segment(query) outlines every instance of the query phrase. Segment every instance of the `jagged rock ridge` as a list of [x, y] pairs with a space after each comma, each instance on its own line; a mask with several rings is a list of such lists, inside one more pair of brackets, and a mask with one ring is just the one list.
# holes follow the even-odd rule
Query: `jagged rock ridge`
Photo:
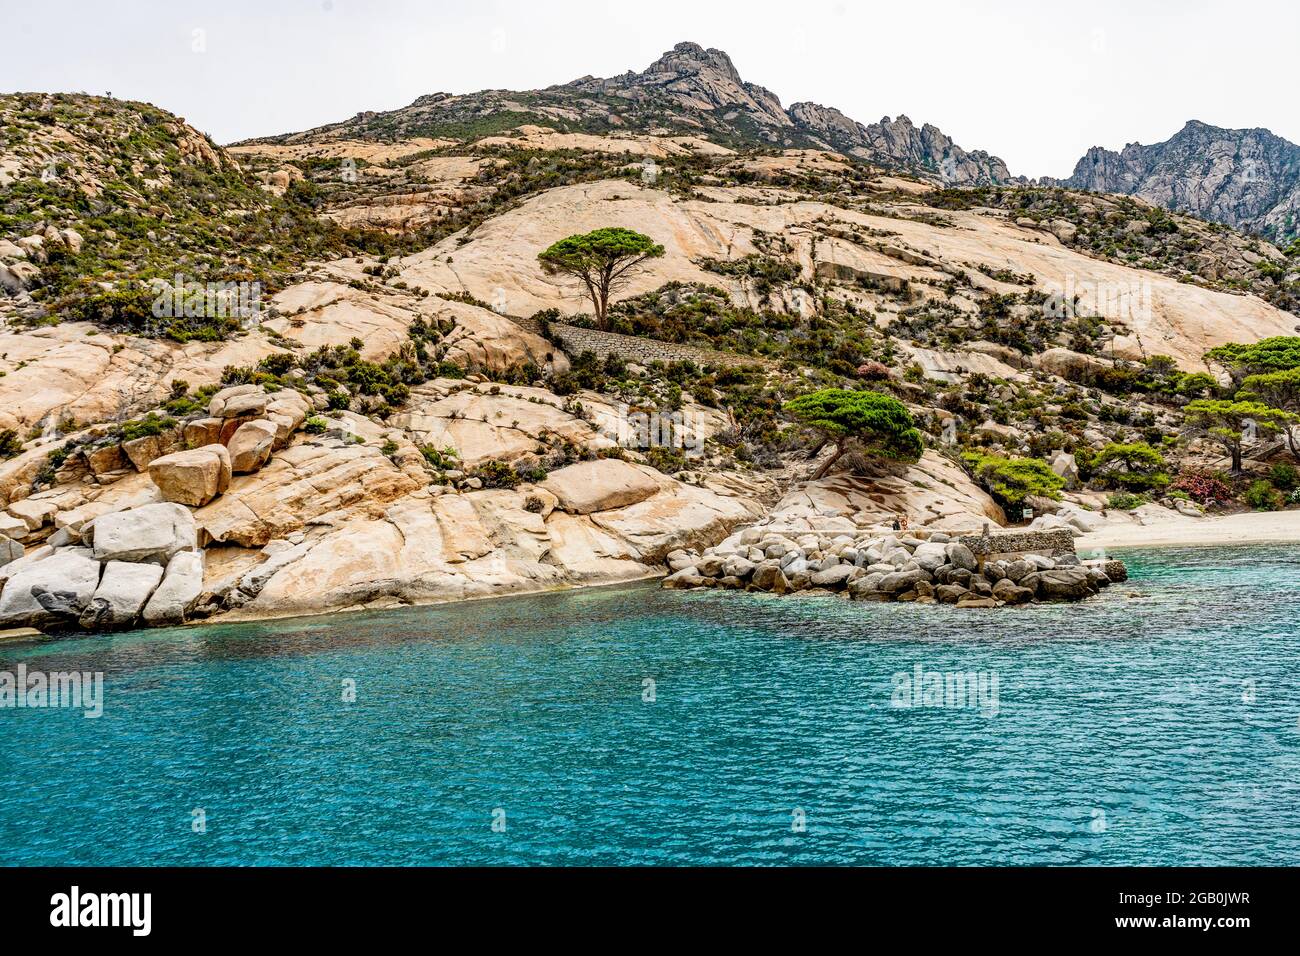
[[1133, 143], [1118, 152], [1098, 147], [1091, 148], [1077, 164], [1071, 177], [1058, 183], [1069, 188], [1134, 195], [1165, 208], [1191, 212], [1208, 219], [1255, 232], [1279, 242], [1300, 236], [1300, 147], [1264, 129], [1225, 129], [1190, 120], [1179, 132], [1166, 141], [1149, 146]]
[[568, 131], [603, 132], [623, 130], [704, 136], [723, 145], [780, 148], [822, 147], [877, 164], [924, 173], [956, 186], [1009, 182], [1012, 177], [1003, 161], [982, 151], [966, 152], [934, 126], [915, 127], [905, 115], [868, 126], [855, 122], [837, 110], [802, 102], [786, 109], [771, 90], [743, 80], [727, 53], [682, 41], [640, 73], [630, 71], [611, 78], [586, 77], [534, 92], [487, 91], [457, 96], [441, 93], [425, 95], [398, 111], [362, 113], [345, 122], [263, 141], [289, 143], [342, 138], [408, 138], [420, 135], [464, 139], [501, 132], [524, 123], [540, 123]]

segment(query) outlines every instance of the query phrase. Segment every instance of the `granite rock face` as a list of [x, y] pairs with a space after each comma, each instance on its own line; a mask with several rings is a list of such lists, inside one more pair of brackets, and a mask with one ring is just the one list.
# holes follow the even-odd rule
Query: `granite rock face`
[[1148, 146], [1132, 143], [1118, 152], [1094, 146], [1080, 159], [1072, 175], [1059, 183], [1069, 188], [1133, 195], [1158, 206], [1190, 212], [1211, 220], [1265, 235], [1280, 243], [1300, 234], [1300, 147], [1264, 129], [1226, 129], [1191, 120], [1167, 141]]
[[616, 459], [605, 459], [571, 465], [548, 475], [541, 486], [556, 496], [560, 508], [569, 513], [584, 514], [606, 511], [637, 503], [651, 497], [660, 490], [660, 482], [653, 475], [653, 470]]
[[887, 115], [875, 124], [865, 125], [851, 119], [836, 109], [809, 102], [791, 104], [789, 112], [797, 127], [818, 139], [830, 148], [858, 158], [890, 167], [900, 167], [928, 171], [951, 185], [990, 185], [1010, 182], [1013, 178], [1004, 161], [981, 150], [968, 152], [957, 145], [938, 128], [928, 123], [918, 128], [905, 114], [891, 120]]
[[144, 622], [151, 625], [177, 624], [182, 622], [202, 593], [204, 568], [203, 552], [179, 552], [169, 561], [161, 581], [143, 608], [142, 615]]

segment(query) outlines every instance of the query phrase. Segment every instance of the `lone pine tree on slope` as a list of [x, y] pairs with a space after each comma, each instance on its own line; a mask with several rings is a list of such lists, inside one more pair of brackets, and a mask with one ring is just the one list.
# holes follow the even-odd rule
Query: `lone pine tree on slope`
[[624, 228], [610, 227], [568, 237], [555, 243], [538, 255], [543, 270], [549, 274], [576, 275], [584, 284], [592, 301], [598, 328], [609, 331], [608, 308], [611, 295], [625, 284], [633, 270], [648, 260], [664, 256], [664, 248], [645, 235]]

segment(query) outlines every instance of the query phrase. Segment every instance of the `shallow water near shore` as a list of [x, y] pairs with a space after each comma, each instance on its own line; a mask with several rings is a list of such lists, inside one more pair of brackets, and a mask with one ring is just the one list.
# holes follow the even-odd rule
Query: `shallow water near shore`
[[[73, 709], [0, 709], [0, 864], [1300, 864], [1300, 553], [1294, 546], [1128, 552], [1131, 580], [1081, 604], [978, 610], [733, 593], [660, 591], [653, 584], [329, 617], [132, 633], [0, 646], [0, 671], [104, 671], [104, 716], [89, 720]], [[975, 673], [980, 692], [932, 706], [906, 683], [919, 674]], [[348, 680], [355, 681], [356, 701], [343, 701]], [[201, 808], [207, 832], [191, 826]]]

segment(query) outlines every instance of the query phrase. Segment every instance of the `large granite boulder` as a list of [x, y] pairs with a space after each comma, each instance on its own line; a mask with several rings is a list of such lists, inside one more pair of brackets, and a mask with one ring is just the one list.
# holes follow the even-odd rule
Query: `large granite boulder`
[[52, 501], [34, 498], [27, 498], [11, 503], [8, 509], [9, 514], [23, 523], [28, 531], [38, 531], [47, 523], [51, 521], [58, 508], [57, 504]]
[[204, 576], [204, 556], [202, 551], [186, 551], [175, 554], [168, 563], [162, 580], [143, 609], [143, 620], [151, 625], [181, 624], [202, 593]]
[[245, 384], [227, 387], [215, 393], [209, 401], [208, 412], [209, 416], [215, 418], [224, 418], [227, 404], [233, 399], [240, 396], [265, 394], [261, 386], [253, 384]]
[[724, 567], [724, 572], [725, 576], [741, 579], [748, 578], [753, 572], [756, 566], [755, 563], [737, 555], [733, 556], [726, 560]]
[[814, 587], [836, 589], [845, 586], [851, 578], [861, 572], [853, 565], [840, 564], [811, 574], [809, 583]]
[[210, 417], [191, 420], [183, 426], [182, 432], [184, 441], [187, 447], [196, 449], [200, 447], [220, 442], [221, 433], [224, 420], [220, 418]]
[[1079, 600], [1096, 592], [1096, 588], [1090, 579], [1088, 569], [1081, 567], [1066, 567], [1035, 572], [1027, 576], [1021, 583], [1025, 588], [1033, 587], [1041, 600]]
[[974, 573], [978, 568], [978, 563], [976, 557], [969, 547], [958, 542], [954, 542], [946, 545], [947, 563]]
[[153, 461], [179, 449], [181, 440], [181, 432], [177, 429], [172, 429], [156, 435], [149, 435], [121, 443], [121, 449], [137, 472], [145, 472]]
[[1017, 584], [1009, 578], [1002, 578], [994, 584], [991, 597], [1008, 604], [1022, 604], [1033, 600], [1035, 592], [1029, 588], [1023, 587]]
[[149, 474], [166, 501], [197, 507], [207, 504], [228, 488], [232, 474], [232, 462], [228, 450], [220, 444], [210, 444], [198, 448], [174, 453], [155, 460], [149, 465]]
[[921, 568], [932, 574], [947, 562], [946, 547], [945, 543], [931, 542], [924, 542], [918, 546], [912, 554], [912, 559]]
[[954, 584], [942, 584], [934, 589], [934, 595], [937, 601], [941, 603], [950, 603], [954, 604], [964, 596], [969, 593], [968, 589], [960, 585]]
[[79, 619], [80, 626], [88, 630], [130, 626], [134, 622], [163, 578], [163, 568], [155, 564], [143, 564], [120, 561], [110, 561], [105, 564], [100, 584]]
[[754, 569], [751, 579], [752, 584], [756, 589], [775, 592], [779, 594], [786, 593], [789, 589], [789, 582], [776, 560], [769, 560], [760, 564]]
[[930, 575], [922, 569], [918, 568], [884, 575], [877, 585], [877, 590], [888, 593], [897, 594], [913, 589], [919, 582], [930, 582]]
[[[209, 416], [227, 419], [246, 418], [257, 418], [264, 414], [271, 401], [270, 397], [259, 386], [237, 386], [216, 394], [209, 404]], [[241, 389], [250, 389], [246, 391], [240, 391], [236, 394], [231, 394]]]
[[259, 418], [241, 424], [231, 438], [227, 446], [230, 457], [232, 471], [236, 474], [249, 474], [260, 470], [270, 458], [278, 436], [277, 426], [273, 423]]
[[0, 534], [0, 567], [7, 565], [23, 557], [25, 550], [24, 546], [19, 542], [14, 540], [6, 535]]
[[265, 413], [266, 420], [275, 426], [277, 433], [275, 443], [275, 448], [283, 448], [288, 444], [293, 434], [302, 424], [312, 410], [312, 406], [306, 397], [294, 390], [283, 390], [271, 394]]
[[669, 589], [686, 589], [704, 586], [706, 581], [696, 570], [694, 566], [689, 566], [673, 573], [663, 580], [662, 586]]
[[192, 513], [180, 504], [164, 502], [100, 516], [94, 520], [93, 541], [94, 558], [104, 561], [152, 562], [163, 566], [178, 552], [195, 550], [197, 546], [197, 529]]
[[31, 530], [23, 519], [5, 512], [0, 512], [0, 534], [15, 540], [25, 538]]
[[65, 549], [28, 563], [8, 577], [0, 594], [0, 628], [42, 624], [59, 618], [60, 614], [46, 609], [38, 599], [36, 593], [66, 594], [68, 606], [72, 611], [89, 603], [99, 584], [101, 565], [82, 549]]
[[575, 464], [552, 472], [540, 485], [555, 495], [562, 510], [572, 514], [588, 514], [615, 509], [638, 503], [654, 496], [660, 490], [660, 483], [645, 470], [620, 459], [603, 459]]
[[85, 449], [84, 454], [87, 466], [92, 475], [99, 476], [124, 471], [131, 465], [120, 443], [113, 442], [102, 446]]

